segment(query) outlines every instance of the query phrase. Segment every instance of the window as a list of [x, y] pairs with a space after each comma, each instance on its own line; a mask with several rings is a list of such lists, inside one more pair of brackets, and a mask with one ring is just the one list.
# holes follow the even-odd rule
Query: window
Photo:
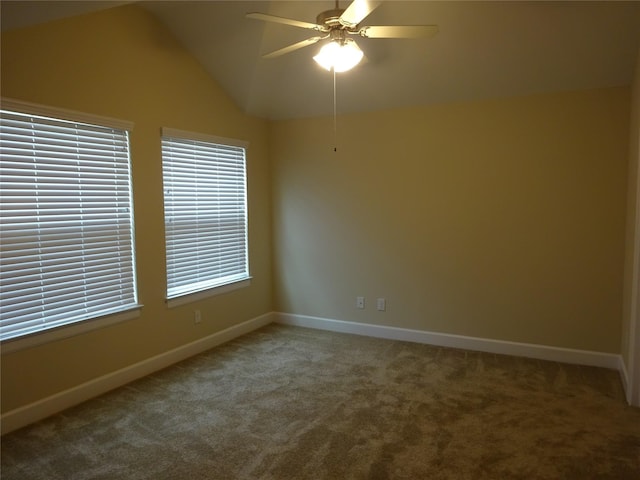
[[170, 299], [226, 285], [242, 286], [249, 278], [247, 238], [246, 170], [245, 159], [246, 144], [242, 142], [164, 128], [162, 142], [167, 276], [167, 298]]
[[11, 339], [138, 308], [136, 291], [128, 132], [120, 125], [101, 126], [84, 120], [97, 118], [84, 116], [83, 121], [73, 121], [32, 113], [37, 110], [73, 117], [71, 113], [31, 105], [21, 111], [22, 103], [3, 100], [0, 116], [0, 180], [1, 202], [0, 246], [0, 336], [2, 340]]

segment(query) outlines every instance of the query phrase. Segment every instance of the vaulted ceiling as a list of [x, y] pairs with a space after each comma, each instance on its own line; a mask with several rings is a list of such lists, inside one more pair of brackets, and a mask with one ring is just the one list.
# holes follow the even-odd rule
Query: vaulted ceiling
[[[376, 110], [397, 107], [624, 85], [630, 84], [640, 44], [640, 1], [566, 2], [400, 1], [386, 0], [361, 23], [368, 25], [395, 25], [434, 24], [439, 26], [439, 33], [431, 39], [355, 39], [365, 54], [365, 60], [352, 71], [336, 75], [337, 113]], [[150, 1], [136, 2], [159, 18], [243, 110], [254, 115], [274, 119], [329, 115], [333, 112], [333, 74], [323, 70], [311, 59], [321, 46], [316, 44], [273, 59], [262, 59], [263, 54], [315, 35], [313, 31], [290, 26], [247, 19], [245, 13], [255, 11], [315, 23], [317, 14], [335, 7], [335, 1]], [[1, 1], [2, 30], [16, 28], [131, 2], [21, 2]], [[339, 6], [345, 8], [350, 2], [344, 1]]]

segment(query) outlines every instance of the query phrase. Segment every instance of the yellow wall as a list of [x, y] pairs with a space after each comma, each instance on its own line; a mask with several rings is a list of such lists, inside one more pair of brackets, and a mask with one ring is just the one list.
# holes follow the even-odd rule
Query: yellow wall
[[[136, 122], [131, 138], [140, 301], [145, 305], [140, 318], [64, 340], [2, 356], [2, 412], [6, 412], [273, 310], [447, 333], [616, 353], [620, 353], [630, 89], [620, 88], [397, 110], [340, 117], [338, 152], [333, 152], [333, 123], [327, 118], [268, 123], [242, 114], [201, 67], [148, 12], [133, 5], [93, 14], [2, 34], [2, 96]], [[165, 287], [161, 164], [159, 130], [163, 126], [248, 140], [251, 287], [169, 310], [164, 302]], [[387, 298], [387, 312], [375, 312], [375, 297]], [[357, 295], [367, 296], [365, 311], [354, 308]], [[203, 324], [193, 325], [194, 308], [203, 312]]]
[[[620, 352], [629, 106], [629, 88], [628, 87], [406, 109], [345, 116], [338, 119], [338, 151], [334, 154], [332, 119], [311, 119], [276, 122], [269, 126], [273, 185], [275, 309], [282, 312], [495, 339], [615, 353]], [[375, 297], [387, 298], [387, 312], [376, 312]], [[355, 297], [366, 296], [366, 309], [355, 309]]]
[[[628, 185], [626, 252], [625, 260], [624, 307], [621, 348], [623, 359], [628, 370], [630, 370], [630, 362], [632, 357], [630, 349], [635, 347], [629, 336], [634, 332], [632, 317], [633, 313], [632, 302], [637, 301], [634, 297], [640, 295], [637, 291], [638, 285], [634, 283], [634, 271], [636, 259], [639, 254], [636, 247], [637, 238], [640, 234], [636, 228], [637, 217], [638, 193], [640, 189], [640, 178], [639, 174], [640, 160], [640, 51], [639, 49], [632, 87], [630, 139], [629, 150]], [[636, 355], [640, 357], [640, 345], [635, 345]], [[639, 272], [635, 272], [636, 277]], [[635, 327], [640, 328], [640, 324]]]
[[[200, 338], [272, 310], [270, 251], [270, 195], [267, 154], [267, 126], [265, 121], [249, 117], [240, 112], [204, 70], [148, 12], [133, 5], [2, 34], [1, 94], [7, 97], [131, 121], [136, 123], [131, 136], [132, 167], [136, 229], [137, 268], [140, 302], [144, 304], [141, 317], [83, 335], [2, 356], [2, 408], [5, 412]], [[165, 287], [160, 130], [164, 126], [250, 141], [247, 154], [248, 174], [250, 265], [253, 279], [250, 287], [181, 307], [167, 309], [164, 301]], [[192, 320], [195, 307], [202, 311], [203, 322], [197, 326]]]

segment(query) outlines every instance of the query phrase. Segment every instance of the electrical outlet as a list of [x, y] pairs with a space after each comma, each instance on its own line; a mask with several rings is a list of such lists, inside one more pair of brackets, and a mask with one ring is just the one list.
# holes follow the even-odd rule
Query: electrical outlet
[[360, 296], [356, 298], [356, 307], [359, 309], [364, 309], [365, 307], [365, 298]]
[[377, 301], [377, 310], [380, 311], [385, 311], [386, 309], [386, 302], [385, 298], [378, 298]]
[[194, 313], [194, 323], [197, 324], [201, 323], [201, 311], [199, 310], [195, 310]]

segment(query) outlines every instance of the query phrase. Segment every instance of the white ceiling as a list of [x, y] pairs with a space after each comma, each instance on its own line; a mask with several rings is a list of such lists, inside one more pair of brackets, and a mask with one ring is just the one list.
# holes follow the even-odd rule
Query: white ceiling
[[[640, 44], [640, 1], [564, 2], [405, 1], [387, 0], [361, 23], [365, 25], [386, 25], [438, 24], [440, 31], [433, 39], [356, 39], [367, 59], [352, 71], [337, 75], [337, 109], [342, 113], [435, 103], [464, 101], [515, 95], [605, 87], [630, 84]], [[157, 16], [201, 63], [242, 109], [251, 114], [274, 119], [329, 115], [333, 112], [333, 75], [317, 66], [312, 59], [320, 45], [314, 45], [274, 59], [262, 60], [261, 55], [314, 35], [312, 31], [285, 25], [267, 23], [245, 18], [247, 12], [256, 11], [315, 23], [316, 14], [334, 7], [334, 1], [146, 1], [138, 3]], [[2, 29], [9, 29], [128, 2], [1, 2]], [[344, 9], [350, 2], [345, 1], [339, 4]]]

